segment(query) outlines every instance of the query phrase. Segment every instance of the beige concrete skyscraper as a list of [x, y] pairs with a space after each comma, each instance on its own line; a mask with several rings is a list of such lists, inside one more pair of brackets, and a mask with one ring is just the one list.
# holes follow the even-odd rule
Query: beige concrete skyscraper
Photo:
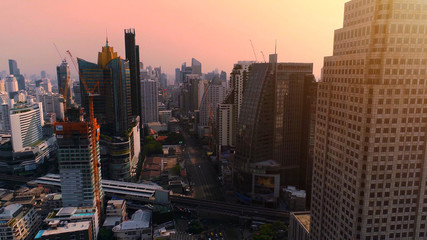
[[312, 240], [379, 239], [427, 239], [427, 166], [426, 145], [427, 109], [427, 0], [353, 0], [345, 4], [344, 27], [335, 31], [333, 56], [325, 57], [323, 80], [319, 83], [315, 140], [315, 153], [313, 177], [312, 217], [310, 228]]

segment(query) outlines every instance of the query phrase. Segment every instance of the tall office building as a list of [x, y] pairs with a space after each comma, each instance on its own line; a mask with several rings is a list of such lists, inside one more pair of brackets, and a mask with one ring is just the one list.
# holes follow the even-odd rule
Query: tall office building
[[43, 116], [42, 103], [38, 103], [33, 105], [21, 104], [15, 104], [14, 108], [11, 108], [9, 113], [10, 115], [10, 121], [12, 136], [12, 141], [13, 151], [16, 152], [22, 151], [36, 142], [42, 139], [43, 135], [42, 131], [42, 127], [44, 124]]
[[66, 107], [71, 107], [72, 101], [72, 90], [71, 92], [72, 85], [70, 77], [70, 69], [68, 64], [66, 60], [64, 59], [60, 65], [56, 67], [57, 71], [57, 76], [59, 93], [65, 97], [65, 95], [67, 95], [65, 100], [66, 102]]
[[392, 0], [388, 1], [352, 0], [345, 4], [343, 28], [335, 31], [333, 56], [324, 58], [323, 78], [318, 87], [317, 115], [315, 133], [315, 150], [311, 212], [310, 236], [312, 240], [329, 239], [427, 239], [427, 230], [425, 224], [427, 217], [426, 184], [427, 180], [426, 141], [427, 111], [426, 107], [427, 79], [426, 69], [427, 61], [427, 34], [426, 30], [427, 2], [422, 0]]
[[[70, 118], [70, 122], [56, 122], [53, 127], [57, 137], [58, 149], [58, 158], [59, 170], [61, 178], [61, 183], [62, 201], [64, 207], [92, 207], [96, 206], [96, 189], [98, 189], [101, 202], [102, 202], [103, 194], [101, 183], [101, 165], [94, 166], [94, 158], [100, 159], [99, 140], [99, 127], [95, 122], [96, 132], [96, 136], [92, 136], [91, 132], [91, 127], [88, 121], [83, 120], [78, 109], [69, 109], [74, 112], [73, 118]], [[96, 138], [96, 146], [92, 146], [92, 138]], [[96, 180], [95, 168], [98, 168], [98, 180]], [[96, 147], [96, 151], [92, 150]]]
[[48, 94], [43, 94], [39, 96], [39, 102], [41, 102], [43, 107], [43, 111], [44, 117], [51, 113], [55, 113], [56, 119], [60, 120], [64, 120], [65, 117], [64, 112], [64, 100], [63, 96], [57, 93], [46, 93]]
[[142, 80], [141, 83], [141, 97], [142, 95], [141, 101], [142, 123], [157, 122], [159, 121], [158, 114], [158, 84], [156, 81], [150, 80]]
[[234, 107], [235, 109], [235, 104], [227, 104], [221, 103], [219, 104], [218, 105], [218, 117], [217, 121], [218, 129], [218, 138], [217, 136], [219, 146], [235, 146], [235, 134], [234, 136], [236, 126], [234, 120], [233, 122], [235, 112]]
[[192, 74], [198, 74], [200, 77], [202, 74], [202, 66], [201, 61], [200, 63], [197, 59], [193, 58], [192, 59], [192, 64], [191, 66], [192, 70]]
[[81, 94], [80, 82], [74, 82], [73, 85], [73, 92], [74, 102], [80, 106], [81, 106], [82, 103]]
[[[260, 63], [251, 65], [251, 69], [246, 83], [241, 83], [244, 85], [243, 100], [241, 104], [236, 140], [235, 184], [241, 193], [251, 198], [253, 202], [267, 202], [275, 205], [278, 195], [278, 185], [300, 185], [299, 179], [306, 179], [305, 173], [300, 176], [299, 171], [305, 165], [309, 143], [309, 119], [310, 107], [305, 108], [310, 97], [310, 89], [315, 80], [312, 71], [313, 64], [307, 63], [276, 63], [277, 57], [274, 53], [270, 63]], [[236, 66], [235, 71], [231, 78], [231, 83], [236, 85], [235, 80], [239, 81]]]
[[[95, 116], [98, 120], [101, 126], [102, 132], [119, 136], [124, 136], [134, 119], [132, 115], [131, 88], [129, 62], [120, 58], [111, 46], [106, 41], [106, 46], [102, 47], [102, 52], [99, 52], [97, 64], [86, 61], [82, 59], [78, 59], [78, 63], [82, 79], [83, 77], [89, 90], [96, 88], [99, 95], [94, 97], [94, 110]], [[82, 106], [88, 110], [88, 91], [84, 88], [84, 84], [80, 84], [81, 90]]]
[[0, 106], [0, 132], [5, 133], [9, 132], [11, 131], [10, 120], [9, 105], [6, 103], [1, 103]]
[[42, 79], [47, 77], [46, 72], [47, 71], [43, 70], [41, 72], [41, 77]]
[[[132, 114], [131, 90], [131, 83], [129, 66], [129, 62], [119, 57], [112, 47], [108, 45], [107, 39], [106, 46], [102, 47], [102, 52], [99, 52], [97, 64], [80, 59], [78, 59], [79, 69], [81, 73], [81, 78], [85, 80], [86, 86], [90, 89], [96, 89], [95, 93], [100, 94], [93, 97], [93, 101], [94, 113], [101, 126], [102, 133], [100, 143], [102, 148], [105, 150], [101, 156], [104, 167], [105, 178], [110, 179], [124, 181], [130, 181], [131, 177], [135, 175], [136, 164], [140, 154], [139, 147], [139, 131], [134, 127], [139, 126], [139, 117]], [[81, 91], [82, 105], [85, 109], [88, 109], [88, 94], [84, 84], [80, 84]]]
[[129, 63], [131, 90], [132, 114], [135, 116], [141, 116], [140, 108], [141, 104], [140, 80], [139, 57], [139, 47], [135, 43], [135, 29], [124, 29], [125, 39], [125, 44], [126, 58], [129, 62]]

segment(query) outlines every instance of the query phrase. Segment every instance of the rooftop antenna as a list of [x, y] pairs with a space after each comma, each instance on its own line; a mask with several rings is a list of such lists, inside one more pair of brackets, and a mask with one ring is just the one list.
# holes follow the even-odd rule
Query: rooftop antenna
[[106, 27], [106, 47], [108, 47], [108, 30]]

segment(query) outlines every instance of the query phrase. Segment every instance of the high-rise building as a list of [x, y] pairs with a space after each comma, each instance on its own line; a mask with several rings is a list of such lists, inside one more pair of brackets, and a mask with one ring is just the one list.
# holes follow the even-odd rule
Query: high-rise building
[[225, 71], [221, 71], [220, 76], [220, 80], [223, 82], [227, 82], [227, 75]]
[[192, 74], [196, 74], [200, 76], [202, 75], [202, 66], [201, 61], [200, 63], [197, 59], [193, 58], [192, 59], [192, 64], [191, 66], [192, 70]]
[[42, 80], [43, 78], [47, 78], [46, 72], [47, 71], [43, 70], [41, 72], [41, 76]]
[[9, 76], [5, 78], [5, 83], [4, 81], [5, 87], [5, 91], [10, 94], [10, 93], [15, 92], [17, 92], [19, 90], [18, 85], [16, 78], [12, 75], [9, 75]]
[[94, 113], [101, 126], [101, 146], [104, 150], [101, 156], [104, 167], [105, 178], [109, 179], [125, 181], [130, 181], [131, 177], [135, 175], [136, 165], [140, 152], [140, 141], [139, 130], [135, 130], [136, 125], [138, 128], [140, 123], [139, 116], [132, 116], [131, 87], [131, 83], [129, 66], [129, 62], [120, 58], [111, 46], [109, 46], [107, 40], [106, 44], [98, 55], [98, 64], [92, 63], [78, 58], [79, 69], [81, 73], [81, 77], [87, 84], [80, 84], [81, 91], [82, 105], [85, 109], [88, 109], [88, 94], [85, 85], [91, 90], [96, 88], [95, 93], [100, 94], [93, 97], [93, 103]]
[[44, 124], [43, 116], [42, 103], [37, 103], [32, 105], [24, 104], [15, 104], [14, 108], [10, 108], [10, 121], [12, 136], [12, 141], [13, 151], [16, 152], [22, 151], [36, 142], [42, 139], [43, 136], [42, 131], [42, 127]]
[[142, 122], [143, 124], [151, 122], [157, 122], [159, 121], [158, 114], [158, 85], [156, 81], [150, 80], [142, 80], [141, 83], [141, 102]]
[[244, 90], [239, 115], [236, 144], [235, 168], [236, 186], [242, 194], [252, 198], [252, 201], [270, 202], [274, 205], [278, 196], [277, 185], [300, 185], [300, 179], [306, 179], [305, 171], [300, 175], [300, 169], [304, 168], [307, 160], [307, 153], [309, 144], [310, 108], [305, 106], [311, 104], [311, 85], [315, 83], [312, 71], [313, 64], [307, 63], [276, 63], [277, 56], [273, 56], [270, 63], [264, 63], [252, 64], [247, 82], [239, 78], [245, 75], [240, 72], [241, 68], [238, 63], [233, 71], [230, 83], [236, 86], [237, 91], [235, 100], [237, 109], [239, 105], [239, 89], [243, 84]]
[[5, 87], [5, 81], [4, 80], [0, 80], [0, 93], [2, 93], [6, 92]]
[[81, 106], [82, 103], [81, 94], [80, 82], [74, 82], [73, 85], [73, 92], [74, 102], [80, 106]]
[[69, 66], [65, 59], [64, 59], [60, 65], [56, 67], [57, 71], [57, 76], [59, 93], [64, 96], [66, 103], [67, 108], [71, 107], [72, 101], [72, 90], [71, 92], [72, 85], [70, 77], [70, 71]]
[[335, 31], [333, 55], [324, 58], [323, 79], [318, 85], [317, 114], [316, 120], [310, 231], [311, 239], [427, 239], [427, 229], [425, 225], [427, 218], [427, 203], [425, 193], [427, 179], [426, 168], [426, 127], [427, 111], [426, 107], [427, 79], [426, 69], [427, 61], [426, 26], [427, 2], [418, 0], [365, 1], [353, 0], [345, 4], [343, 27]]
[[[76, 117], [69, 122], [56, 122], [53, 127], [57, 137], [58, 149], [58, 158], [59, 170], [61, 178], [61, 183], [62, 201], [64, 207], [92, 207], [96, 206], [97, 188], [99, 192], [100, 201], [102, 202], [103, 194], [101, 183], [101, 165], [94, 166], [94, 158], [100, 159], [99, 140], [99, 127], [96, 123], [94, 124], [97, 129], [96, 136], [92, 136], [91, 125], [76, 113]], [[92, 138], [96, 138], [96, 146], [92, 145]], [[80, 111], [78, 110], [70, 109], [70, 111]], [[97, 167], [98, 174], [95, 173]], [[96, 147], [96, 151], [92, 150]], [[94, 179], [97, 175], [98, 179]]]
[[9, 60], [9, 66], [10, 74], [15, 76], [17, 81], [19, 91], [20, 90], [25, 90], [25, 77], [20, 73], [20, 69], [18, 68], [16, 60], [10, 59]]
[[[102, 51], [98, 55], [98, 64], [91, 63], [82, 59], [78, 59], [78, 63], [81, 76], [85, 81], [87, 86], [91, 91], [94, 87], [100, 90], [96, 92], [100, 95], [93, 98], [94, 104], [94, 110], [95, 116], [99, 121], [103, 134], [110, 134], [118, 136], [124, 136], [134, 119], [132, 115], [131, 90], [130, 72], [129, 67], [129, 62], [120, 58], [111, 46], [106, 41], [106, 46], [102, 47]], [[82, 106], [88, 110], [88, 94], [83, 84], [80, 84], [81, 90]]]
[[140, 80], [139, 57], [139, 47], [135, 43], [135, 29], [124, 29], [125, 38], [125, 42], [126, 58], [129, 62], [130, 79], [131, 89], [132, 114], [135, 116], [141, 116], [141, 103]]
[[0, 104], [0, 132], [4, 133], [6, 132], [10, 132], [11, 130], [10, 119], [9, 106], [7, 103], [4, 103]]
[[175, 84], [176, 86], [180, 84], [178, 83], [181, 83], [182, 76], [181, 78], [181, 72], [179, 68], [176, 68], [175, 71]]

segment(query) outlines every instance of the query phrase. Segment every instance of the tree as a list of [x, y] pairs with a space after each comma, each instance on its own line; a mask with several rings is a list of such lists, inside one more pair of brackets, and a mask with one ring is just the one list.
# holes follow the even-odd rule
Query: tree
[[99, 231], [98, 236], [98, 240], [108, 240], [113, 239], [113, 234], [112, 230], [104, 228], [100, 228]]
[[271, 224], [265, 224], [260, 226], [260, 230], [256, 233], [253, 235], [253, 239], [256, 240], [271, 240], [282, 239], [283, 234], [286, 229], [286, 227], [282, 222], [278, 221], [275, 222]]

